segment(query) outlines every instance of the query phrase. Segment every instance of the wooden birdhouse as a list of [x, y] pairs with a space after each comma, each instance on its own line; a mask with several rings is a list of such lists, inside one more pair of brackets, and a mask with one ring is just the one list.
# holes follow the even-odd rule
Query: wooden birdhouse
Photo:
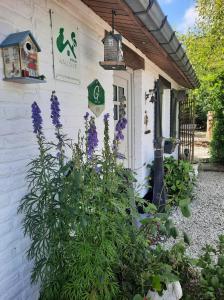
[[39, 74], [38, 52], [42, 51], [30, 31], [25, 31], [11, 34], [0, 44], [0, 48], [2, 48], [2, 52], [3, 58], [5, 81], [13, 81], [19, 83], [39, 83], [44, 82], [44, 76]]
[[112, 32], [108, 32], [102, 42], [104, 43], [104, 61], [99, 63], [104, 69], [109, 70], [126, 70], [126, 68], [123, 56], [122, 45], [122, 36], [119, 34], [115, 34]]

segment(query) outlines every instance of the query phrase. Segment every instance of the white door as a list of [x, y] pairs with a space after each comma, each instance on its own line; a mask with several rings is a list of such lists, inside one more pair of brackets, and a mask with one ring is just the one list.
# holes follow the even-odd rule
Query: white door
[[123, 116], [123, 111], [125, 108], [125, 117], [128, 121], [126, 128], [122, 132], [124, 136], [124, 139], [120, 141], [118, 148], [118, 152], [122, 154], [125, 158], [123, 161], [124, 166], [131, 168], [131, 141], [130, 143], [131, 137], [131, 126], [130, 122], [131, 118], [131, 76], [130, 72], [126, 71], [114, 71], [113, 97], [114, 111], [114, 115], [115, 135], [116, 133], [116, 125]]

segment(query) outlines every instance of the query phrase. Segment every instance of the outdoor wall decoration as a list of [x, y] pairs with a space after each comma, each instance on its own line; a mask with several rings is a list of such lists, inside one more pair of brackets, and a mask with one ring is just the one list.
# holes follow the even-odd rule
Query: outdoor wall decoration
[[113, 31], [106, 33], [105, 37], [102, 42], [104, 43], [104, 61], [100, 62], [100, 64], [104, 69], [109, 70], [126, 70], [126, 65], [125, 65], [123, 53], [122, 48], [122, 36], [119, 34], [114, 34], [114, 18], [116, 14], [116, 13], [113, 9], [112, 14], [112, 30]]
[[90, 110], [94, 113], [96, 117], [99, 117], [104, 110], [105, 108], [105, 92], [102, 86], [98, 80], [96, 78], [88, 87], [88, 106]]
[[144, 133], [147, 134], [148, 134], [152, 131], [148, 129], [148, 125], [149, 121], [148, 113], [145, 109], [144, 121], [145, 129]]
[[44, 82], [44, 75], [39, 75], [39, 69], [38, 54], [41, 50], [38, 44], [30, 31], [25, 31], [11, 34], [0, 44], [0, 48], [2, 48], [3, 61], [4, 67], [4, 73], [5, 77], [4, 80], [9, 81], [13, 81], [19, 83], [39, 83]]
[[51, 10], [50, 12], [52, 29], [53, 56], [54, 64], [54, 73], [55, 79], [69, 82], [79, 84], [80, 82], [80, 68], [79, 45], [79, 32], [78, 27], [76, 23], [73, 18], [70, 19], [60, 16]]

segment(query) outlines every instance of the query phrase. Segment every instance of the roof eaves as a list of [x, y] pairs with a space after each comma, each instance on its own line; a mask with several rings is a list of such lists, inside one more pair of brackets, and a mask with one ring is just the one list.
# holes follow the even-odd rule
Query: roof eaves
[[[159, 44], [165, 51], [168, 55], [175, 63], [178, 67], [181, 72], [187, 77], [190, 84], [194, 87], [198, 87], [198, 82], [196, 74], [188, 58], [184, 49], [175, 34], [167, 20], [167, 17], [163, 13], [157, 1], [158, 0], [148, 0], [150, 1], [142, 0], [124, 0], [125, 3], [130, 7], [133, 12], [140, 20], [154, 37]], [[188, 66], [188, 70], [186, 70], [187, 64]]]
[[13, 33], [7, 36], [0, 45], [0, 48], [4, 48], [17, 45], [22, 43], [29, 35], [36, 47], [38, 52], [42, 51], [41, 50], [40, 46], [39, 46], [34, 37], [30, 31], [25, 31], [21, 32]]

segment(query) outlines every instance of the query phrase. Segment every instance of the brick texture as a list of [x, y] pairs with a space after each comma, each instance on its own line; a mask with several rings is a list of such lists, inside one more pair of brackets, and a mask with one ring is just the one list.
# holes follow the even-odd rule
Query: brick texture
[[[88, 109], [87, 86], [96, 78], [100, 81], [105, 90], [106, 102], [105, 112], [109, 112], [113, 117], [113, 71], [104, 71], [99, 65], [104, 55], [102, 41], [105, 30], [109, 31], [110, 27], [79, 0], [74, 1], [68, 0], [18, 0], [12, 1], [0, 0], [0, 42], [10, 33], [26, 30], [31, 30], [42, 49], [39, 57], [41, 74], [45, 74], [47, 78], [47, 84], [39, 84], [25, 85], [7, 82], [3, 81], [3, 63], [0, 55], [0, 300], [38, 300], [38, 286], [30, 286], [30, 272], [33, 264], [27, 261], [25, 253], [29, 244], [29, 240], [25, 238], [21, 229], [22, 216], [17, 214], [17, 210], [19, 202], [26, 192], [27, 188], [25, 179], [28, 161], [38, 152], [36, 142], [32, 132], [32, 123], [30, 117], [30, 108], [33, 101], [37, 101], [41, 108], [43, 115], [45, 135], [50, 139], [54, 139], [49, 110], [50, 106], [49, 98], [52, 90], [56, 90], [57, 94], [61, 103], [62, 122], [64, 126], [64, 131], [72, 138], [76, 137], [79, 129], [83, 129], [83, 116]], [[53, 62], [51, 44], [51, 33], [49, 13], [49, 8], [61, 15], [62, 21], [69, 18], [78, 24], [80, 33], [80, 46], [81, 83], [78, 85], [55, 80], [53, 74]], [[146, 71], [135, 71], [132, 78], [137, 81], [133, 96], [136, 110], [133, 114], [135, 118], [135, 148], [133, 153], [134, 167], [139, 169], [139, 179], [143, 178], [147, 171], [143, 164], [153, 158], [152, 135], [148, 136], [144, 135], [144, 121], [145, 104], [144, 93], [153, 86], [154, 80], [160, 75], [167, 76], [153, 64], [147, 60]], [[149, 126], [152, 130], [153, 122], [153, 105], [148, 103], [147, 107], [150, 119]], [[103, 135], [102, 116], [96, 119], [99, 136]], [[127, 41], [123, 41], [143, 58], [145, 57]], [[111, 138], [113, 135], [113, 127], [114, 123], [111, 117]]]

